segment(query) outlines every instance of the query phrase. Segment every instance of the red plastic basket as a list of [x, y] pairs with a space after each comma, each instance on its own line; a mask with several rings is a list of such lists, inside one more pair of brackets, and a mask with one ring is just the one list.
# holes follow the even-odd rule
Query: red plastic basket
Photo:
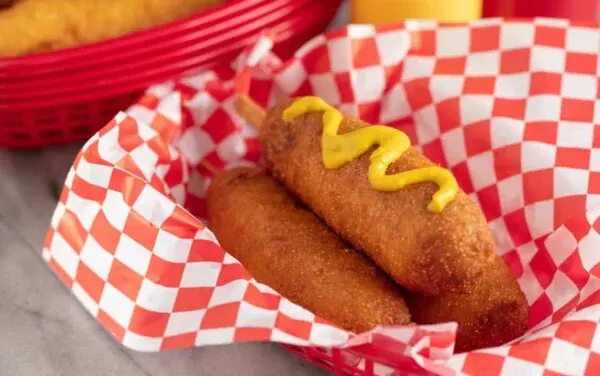
[[[61, 60], [56, 63], [42, 61], [38, 66], [32, 68], [31, 75], [23, 77], [23, 71], [14, 69], [14, 77], [0, 78], [0, 85], [12, 99], [27, 98], [33, 91], [37, 96], [54, 94], [59, 90], [64, 94], [65, 87], [72, 91], [78, 91], [91, 85], [106, 84], [106, 73], [118, 70], [122, 73], [140, 73], [151, 74], [159, 68], [181, 65], [182, 61], [215, 51], [234, 43], [245, 36], [252, 35], [265, 28], [288, 27], [295, 25], [293, 22], [302, 14], [308, 11], [314, 11], [318, 4], [314, 4], [312, 0], [300, 0], [293, 2], [286, 0], [274, 0], [263, 6], [251, 10], [231, 19], [218, 18], [217, 23], [204, 24], [198, 27], [175, 32], [167, 30], [157, 38], [143, 38], [135, 48], [124, 47], [114, 47], [99, 54], [95, 51], [81, 57], [75, 56], [69, 60]], [[58, 75], [55, 69], [56, 64], [64, 67]], [[16, 65], [7, 63], [7, 68], [23, 68]]]
[[65, 143], [88, 138], [113, 117], [115, 113], [133, 103], [145, 88], [154, 83], [165, 81], [192, 71], [229, 63], [241, 50], [255, 42], [257, 35], [266, 27], [277, 32], [275, 51], [284, 58], [290, 55], [307, 40], [325, 30], [336, 13], [341, 1], [293, 0], [235, 0], [183, 20], [109, 41], [47, 53], [21, 57], [0, 59], [0, 147], [17, 148], [34, 148]]
[[[345, 376], [349, 375], [356, 376], [373, 376], [380, 374], [400, 375], [397, 370], [402, 369], [406, 374], [415, 375], [430, 375], [412, 359], [404, 356], [386, 357], [385, 352], [378, 353], [374, 351], [374, 346], [369, 346], [357, 347], [351, 350], [335, 348], [329, 350], [317, 347], [304, 347], [288, 345], [280, 345], [284, 348], [299, 357], [335, 375]], [[395, 359], [390, 363], [389, 359]]]

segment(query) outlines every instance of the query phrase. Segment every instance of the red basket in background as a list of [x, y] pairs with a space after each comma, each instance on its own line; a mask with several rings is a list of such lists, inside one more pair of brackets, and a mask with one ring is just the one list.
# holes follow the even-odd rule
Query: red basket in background
[[598, 4], [597, 0], [529, 0], [525, 1], [521, 0], [484, 0], [483, 5], [483, 16], [486, 17], [522, 18], [543, 17], [563, 18], [577, 21], [594, 22], [600, 20], [598, 13]]
[[173, 23], [111, 40], [52, 52], [21, 57], [0, 59], [0, 147], [17, 148], [34, 148], [87, 139], [113, 117], [115, 113], [133, 103], [149, 85], [220, 64], [227, 64], [246, 47], [254, 43], [262, 30], [268, 28], [276, 32], [275, 52], [286, 59], [306, 41], [325, 30], [338, 10], [342, 0], [232, 0], [212, 9]]

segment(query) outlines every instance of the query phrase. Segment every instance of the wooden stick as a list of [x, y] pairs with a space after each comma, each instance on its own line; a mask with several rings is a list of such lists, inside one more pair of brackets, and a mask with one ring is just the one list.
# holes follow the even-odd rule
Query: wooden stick
[[222, 172], [222, 171], [209, 162], [207, 161], [202, 161], [200, 164], [213, 175], [216, 175]]
[[248, 96], [244, 94], [241, 94], [236, 97], [235, 104], [236, 109], [241, 117], [250, 124], [254, 126], [255, 128], [260, 129], [266, 117], [266, 113], [265, 109], [264, 109]]
[[[250, 124], [258, 129], [261, 127], [266, 116], [266, 112], [264, 109], [248, 96], [244, 94], [241, 94], [236, 97], [235, 104], [236, 109], [241, 117]], [[202, 161], [200, 164], [213, 175], [216, 175], [222, 172], [219, 168], [207, 161]]]

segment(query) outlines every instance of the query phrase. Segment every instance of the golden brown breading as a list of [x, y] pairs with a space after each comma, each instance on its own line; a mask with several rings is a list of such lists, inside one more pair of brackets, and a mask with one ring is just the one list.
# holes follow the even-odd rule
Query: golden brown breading
[[11, 6], [15, 4], [17, 0], [0, 0], [0, 10], [7, 7]]
[[413, 294], [405, 294], [413, 320], [420, 324], [429, 324], [454, 321], [459, 323], [455, 351], [460, 352], [469, 351], [475, 349], [501, 345], [522, 335], [526, 330], [529, 309], [527, 301], [518, 284], [501, 258], [497, 256], [493, 263], [487, 267], [481, 278], [473, 285], [466, 294], [451, 293], [435, 297], [429, 297]]
[[353, 332], [363, 332], [377, 325], [408, 324], [410, 320], [408, 310], [400, 293], [389, 278], [362, 255], [345, 244], [309, 211], [298, 204], [277, 181], [258, 168], [238, 168], [218, 175], [208, 189], [207, 199], [210, 227], [224, 249], [239, 260], [258, 281], [271, 287], [292, 301], [341, 327]]
[[[282, 112], [292, 101], [287, 101], [269, 111], [260, 132], [261, 145], [267, 166], [284, 185], [304, 202], [336, 232], [356, 248], [362, 250], [397, 282], [411, 291], [435, 295], [449, 291], [464, 291], [467, 284], [479, 275], [492, 262], [496, 249], [493, 238], [484, 217], [477, 207], [461, 189], [455, 199], [440, 213], [428, 212], [427, 206], [437, 188], [434, 183], [415, 184], [393, 192], [378, 191], [371, 187], [367, 175], [371, 150], [340, 168], [332, 169], [325, 168], [322, 161], [321, 140], [323, 128], [322, 112], [315, 112], [301, 116], [289, 123], [282, 120]], [[398, 161], [391, 165], [388, 174], [432, 165], [434, 164], [412, 147]], [[369, 125], [346, 115], [340, 127], [340, 134]]]
[[148, 0], [21, 0], [0, 11], [0, 56], [15, 56], [55, 50], [105, 40], [163, 24], [192, 14], [208, 7], [222, 2], [224, 0], [182, 0], [176, 1]]

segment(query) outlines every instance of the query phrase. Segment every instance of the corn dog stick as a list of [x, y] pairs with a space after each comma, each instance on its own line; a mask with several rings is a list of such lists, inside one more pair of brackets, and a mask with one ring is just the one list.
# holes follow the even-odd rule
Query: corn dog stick
[[[248, 96], [244, 94], [239, 94], [236, 98], [234, 105], [239, 114], [243, 119], [259, 130], [266, 116], [266, 111]], [[222, 172], [222, 171], [207, 161], [202, 161], [200, 164], [213, 175], [216, 175]]]
[[[259, 130], [266, 116], [266, 111], [248, 96], [244, 94], [239, 94], [236, 98], [234, 105], [239, 114], [243, 119]], [[202, 161], [200, 164], [213, 175], [216, 175], [222, 172], [222, 171], [207, 161]]]
[[200, 164], [213, 175], [217, 175], [223, 171], [219, 169], [208, 161], [202, 161]]
[[241, 94], [236, 97], [235, 104], [236, 109], [241, 117], [254, 127], [260, 129], [266, 117], [266, 111], [259, 105], [255, 102], [248, 96], [244, 94]]

